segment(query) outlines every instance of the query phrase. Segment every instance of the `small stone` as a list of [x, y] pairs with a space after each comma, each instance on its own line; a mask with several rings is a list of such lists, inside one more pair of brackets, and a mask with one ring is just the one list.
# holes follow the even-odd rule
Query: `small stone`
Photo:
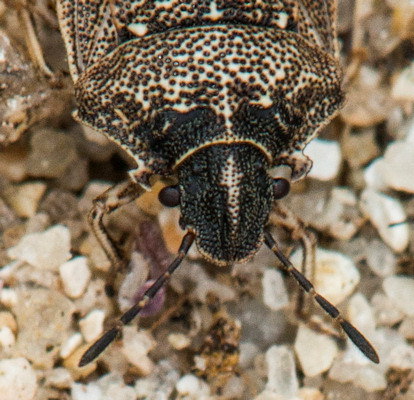
[[342, 157], [339, 142], [316, 138], [309, 143], [306, 147], [304, 154], [308, 156], [313, 161], [313, 165], [307, 177], [309, 177], [323, 181], [328, 181], [334, 179], [338, 174], [341, 165]]
[[72, 298], [77, 298], [81, 296], [84, 292], [89, 282], [91, 275], [88, 265], [87, 257], [78, 256], [68, 261], [61, 265], [59, 269], [60, 275], [63, 285], [64, 290], [67, 295]]
[[349, 301], [348, 310], [348, 317], [350, 322], [356, 327], [363, 332], [365, 336], [369, 339], [370, 335], [372, 337], [376, 327], [376, 323], [373, 310], [365, 296], [360, 293], [355, 293]]
[[73, 138], [68, 135], [62, 133], [58, 133], [50, 130], [39, 130], [32, 135], [31, 142], [32, 150], [28, 158], [26, 167], [31, 176], [50, 178], [56, 178], [61, 176], [65, 171], [69, 165], [74, 163], [78, 158]]
[[[338, 304], [351, 294], [354, 289], [359, 282], [360, 278], [359, 272], [352, 259], [339, 252], [317, 248], [315, 256], [315, 265], [314, 278], [313, 282], [317, 291], [334, 304]], [[302, 250], [297, 250], [291, 257], [292, 263], [300, 270], [302, 266]]]
[[288, 305], [289, 300], [286, 288], [284, 283], [283, 278], [280, 272], [273, 268], [269, 268], [264, 271], [262, 279], [263, 293], [263, 302], [272, 310], [276, 311]]
[[364, 128], [365, 127], [371, 127], [378, 124], [383, 121], [389, 113], [393, 104], [390, 98], [388, 88], [380, 86], [380, 76], [378, 72], [372, 68], [362, 67], [357, 80], [347, 91], [347, 100], [340, 113], [342, 118], [347, 125]]
[[16, 358], [12, 359], [6, 359], [0, 360], [0, 391], [2, 400], [33, 400], [37, 389], [36, 374], [29, 362], [24, 358]]
[[361, 167], [378, 156], [379, 154], [379, 149], [376, 143], [376, 132], [374, 128], [368, 128], [362, 130], [356, 134], [357, 133], [349, 133], [346, 129], [342, 142], [342, 148], [344, 153], [344, 157], [352, 169], [356, 169]]
[[402, 321], [404, 317], [404, 313], [396, 307], [393, 301], [382, 292], [377, 292], [379, 293], [375, 293], [371, 300], [372, 306], [375, 314], [375, 318], [379, 325], [392, 326]]
[[414, 367], [414, 349], [411, 344], [403, 343], [394, 347], [391, 351], [389, 355], [389, 365], [393, 368], [401, 370], [412, 370]]
[[46, 190], [47, 186], [44, 182], [31, 182], [29, 183], [23, 183], [13, 188], [14, 190], [6, 192], [6, 196], [10, 205], [12, 206], [17, 215], [23, 218], [29, 218], [35, 215], [38, 208], [39, 202], [43, 196]]
[[23, 236], [19, 243], [15, 246], [9, 249], [7, 254], [11, 259], [15, 259], [26, 262], [35, 267], [40, 269], [53, 270], [57, 270], [59, 266], [69, 259], [71, 256], [70, 250], [71, 246], [70, 239], [70, 233], [68, 229], [61, 225], [56, 225], [40, 233], [33, 233]]
[[105, 312], [102, 310], [93, 310], [85, 317], [79, 321], [79, 325], [83, 336], [86, 342], [90, 343], [96, 340], [103, 332], [103, 324], [105, 317]]
[[86, 385], [75, 382], [72, 386], [71, 390], [71, 394], [72, 400], [105, 400], [102, 391], [96, 383], [92, 382]]
[[405, 221], [406, 217], [403, 207], [398, 199], [392, 197], [375, 191], [371, 189], [365, 189], [361, 195], [361, 209], [370, 220], [373, 225], [377, 228], [379, 234], [384, 242], [393, 250], [398, 253], [404, 251], [409, 242], [409, 229], [407, 224], [403, 224], [395, 226], [391, 226], [389, 225], [396, 222]]
[[78, 332], [72, 335], [61, 345], [60, 352], [60, 357], [64, 359], [71, 355], [75, 350], [75, 349], [81, 345], [82, 341], [82, 335]]
[[[271, 392], [267, 390], [264, 390], [264, 391], [254, 398], [254, 400], [285, 400], [286, 398], [278, 394]], [[291, 400], [295, 400], [298, 398], [296, 397], [295, 397]]]
[[27, 156], [27, 150], [22, 146], [14, 144], [2, 149], [0, 153], [0, 175], [8, 180], [12, 182], [19, 182], [26, 178], [26, 174], [25, 160]]
[[172, 333], [168, 335], [168, 341], [171, 346], [175, 349], [178, 350], [182, 350], [190, 346], [191, 343], [191, 339], [187, 336], [183, 334], [179, 333]]
[[18, 301], [12, 310], [16, 317], [18, 328], [18, 332], [16, 344], [16, 351], [23, 355], [32, 362], [34, 366], [41, 368], [51, 368], [55, 362], [58, 356], [61, 343], [66, 339], [70, 327], [72, 323], [72, 315], [75, 310], [72, 302], [65, 296], [57, 291], [38, 287], [34, 288], [28, 287], [20, 287], [18, 291]]
[[176, 389], [179, 395], [181, 395], [180, 398], [188, 400], [206, 400], [210, 398], [210, 391], [207, 383], [193, 375], [189, 374], [184, 376], [178, 381], [176, 385]]
[[216, 295], [222, 304], [223, 303], [236, 299], [236, 291], [231, 287], [221, 283], [214, 279], [211, 279], [205, 271], [199, 264], [193, 263], [189, 266], [185, 261], [182, 266], [172, 275], [170, 283], [171, 285], [177, 292], [182, 293], [186, 290], [185, 286], [188, 280], [194, 283], [195, 287], [192, 292], [192, 295], [200, 301], [205, 303], [209, 295]]
[[319, 217], [319, 221], [317, 223], [333, 237], [340, 240], [348, 240], [352, 238], [364, 221], [357, 210], [357, 198], [353, 191], [346, 188], [338, 187], [334, 187], [331, 192], [325, 208]]
[[391, 94], [393, 98], [398, 101], [407, 102], [414, 102], [414, 61], [408, 67], [404, 68], [394, 80]]
[[336, 357], [338, 350], [337, 346], [334, 340], [325, 334], [318, 333], [302, 324], [299, 327], [294, 347], [303, 371], [306, 376], [312, 377], [320, 374], [328, 370], [331, 366], [335, 357]]
[[178, 370], [176, 369], [176, 365], [173, 365], [171, 361], [164, 359], [157, 364], [153, 373], [147, 377], [143, 378], [137, 379], [135, 383], [135, 391], [138, 399], [153, 400], [165, 400], [173, 398], [173, 392], [175, 392], [175, 386], [180, 377]]
[[125, 326], [123, 329], [123, 342], [121, 351], [130, 363], [134, 365], [140, 372], [143, 376], [150, 374], [154, 368], [154, 365], [151, 359], [147, 356], [148, 352], [152, 350], [155, 347], [156, 343], [152, 337], [148, 332], [142, 330], [138, 331], [134, 326]]
[[413, 317], [414, 315], [414, 308], [412, 305], [412, 301], [414, 297], [414, 279], [409, 277], [403, 276], [391, 276], [384, 279], [383, 284], [383, 288], [387, 296], [394, 304], [401, 311], [408, 316]]
[[325, 395], [318, 390], [319, 389], [313, 388], [304, 387], [299, 390], [298, 397], [301, 400], [325, 400]]
[[113, 372], [103, 376], [96, 382], [101, 390], [103, 399], [113, 400], [111, 399], [122, 400], [136, 400], [136, 394], [134, 388], [125, 384], [122, 376], [118, 372]]
[[149, 261], [143, 257], [140, 253], [134, 251], [131, 255], [128, 271], [123, 279], [118, 292], [118, 302], [120, 310], [123, 312], [127, 311], [137, 300], [137, 292], [145, 283], [150, 272], [150, 268]]
[[9, 308], [10, 308], [17, 305], [18, 303], [18, 297], [16, 289], [12, 288], [1, 288], [0, 293], [0, 302], [5, 306]]
[[389, 187], [396, 190], [410, 193], [414, 193], [414, 144], [403, 141], [397, 141], [387, 146], [384, 156], [384, 161], [381, 166], [381, 170], [384, 180]]
[[373, 239], [369, 244], [366, 252], [367, 262], [372, 271], [377, 275], [381, 277], [385, 277], [391, 275], [395, 273], [396, 265], [396, 258], [395, 256], [388, 246], [385, 245], [381, 240], [377, 239]]
[[15, 344], [15, 337], [12, 330], [8, 327], [4, 326], [0, 328], [0, 345], [3, 349], [8, 350]]
[[259, 353], [259, 349], [257, 345], [255, 343], [249, 342], [242, 342], [239, 347], [240, 351], [239, 360], [239, 364], [240, 368], [248, 368], [253, 362], [255, 358]]
[[103, 272], [107, 272], [111, 269], [112, 265], [110, 261], [106, 255], [102, 247], [99, 243], [94, 234], [90, 233], [92, 234], [88, 235], [82, 243], [79, 250], [82, 255], [88, 256], [90, 264], [93, 268]]
[[364, 169], [363, 174], [365, 183], [368, 188], [373, 190], [380, 191], [384, 191], [388, 190], [388, 186], [383, 175], [383, 169], [384, 161], [383, 157], [379, 157], [372, 162]]
[[1, 311], [0, 314], [0, 327], [7, 327], [11, 329], [11, 331], [15, 333], [17, 330], [17, 324], [13, 314], [8, 311]]
[[73, 382], [72, 376], [68, 370], [62, 367], [58, 367], [53, 369], [47, 373], [46, 380], [46, 385], [56, 388], [61, 389], [65, 389], [70, 388]]
[[90, 345], [86, 344], [79, 347], [68, 357], [63, 361], [63, 366], [70, 371], [73, 379], [76, 380], [87, 377], [95, 371], [97, 367], [96, 360], [82, 367], [79, 367], [79, 363], [82, 356], [86, 352]]
[[387, 382], [383, 372], [377, 369], [367, 365], [363, 365], [363, 366], [352, 363], [338, 362], [329, 370], [329, 377], [334, 380], [344, 383], [349, 382], [356, 386], [361, 387], [368, 392], [383, 390], [387, 387]]
[[267, 350], [266, 355], [266, 360], [268, 368], [268, 380], [266, 386], [266, 390], [275, 394], [282, 396], [282, 399], [293, 399], [297, 394], [299, 387], [293, 353], [287, 346], [278, 346], [274, 345]]
[[246, 386], [245, 379], [241, 377], [237, 376], [232, 376], [223, 387], [221, 392], [224, 399], [242, 399], [244, 395], [246, 392]]
[[399, 333], [409, 340], [413, 340], [414, 338], [414, 317], [410, 317], [403, 320], [398, 329]]

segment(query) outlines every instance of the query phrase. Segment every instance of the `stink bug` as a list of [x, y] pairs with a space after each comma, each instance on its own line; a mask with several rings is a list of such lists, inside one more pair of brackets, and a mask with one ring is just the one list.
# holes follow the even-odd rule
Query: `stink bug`
[[[178, 255], [168, 268], [145, 293], [142, 299], [123, 315], [115, 326], [104, 334], [83, 356], [79, 365], [85, 365], [97, 357], [118, 335], [123, 325], [129, 323], [154, 296], [182, 261], [194, 241], [205, 258], [219, 265], [241, 262], [253, 257], [263, 242], [273, 251], [286, 271], [307, 291], [332, 318], [336, 319], [350, 338], [368, 358], [377, 363], [379, 359], [373, 347], [356, 328], [340, 316], [338, 309], [316, 292], [313, 286], [282, 253], [271, 235], [267, 225], [273, 202], [288, 194], [290, 182], [302, 178], [311, 166], [311, 161], [302, 154], [303, 148], [336, 113], [344, 99], [338, 62], [335, 22], [336, 0], [156, 0], [58, 0], [58, 14], [65, 43], [78, 106], [75, 117], [78, 121], [103, 133], [127, 152], [136, 167], [129, 172], [130, 180], [113, 187], [96, 199], [90, 217], [92, 228], [115, 268], [123, 262], [122, 254], [102, 224], [104, 215], [136, 198], [149, 189], [149, 178], [154, 175], [178, 177], [178, 185], [163, 190], [160, 201], [169, 206], [179, 206], [181, 211], [180, 226], [186, 230]], [[275, 168], [282, 166], [288, 174], [274, 174]]]

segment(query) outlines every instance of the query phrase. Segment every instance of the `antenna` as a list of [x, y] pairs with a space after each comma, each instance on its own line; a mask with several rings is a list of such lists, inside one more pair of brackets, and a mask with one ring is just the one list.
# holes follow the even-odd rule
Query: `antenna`
[[321, 307], [325, 311], [335, 320], [337, 321], [351, 340], [360, 350], [363, 354], [373, 362], [379, 364], [379, 359], [378, 354], [374, 348], [364, 336], [349, 322], [340, 315], [340, 311], [332, 304], [322, 296], [317, 293], [313, 285], [300, 271], [295, 268], [291, 262], [281, 251], [269, 231], [265, 230], [264, 234], [265, 238], [265, 243], [276, 256], [282, 264], [281, 268], [291, 275], [307, 293], [309, 293]]
[[180, 264], [185, 257], [195, 238], [195, 234], [192, 232], [187, 232], [183, 238], [177, 255], [176, 257], [163, 274], [159, 276], [157, 280], [146, 290], [141, 299], [128, 310], [119, 318], [114, 327], [107, 331], [93, 344], [89, 348], [83, 355], [79, 363], [79, 367], [83, 367], [98, 357], [107, 347], [111, 343], [112, 343], [121, 331], [123, 326], [127, 324], [138, 315], [141, 310], [153, 299], [156, 294], [163, 286]]

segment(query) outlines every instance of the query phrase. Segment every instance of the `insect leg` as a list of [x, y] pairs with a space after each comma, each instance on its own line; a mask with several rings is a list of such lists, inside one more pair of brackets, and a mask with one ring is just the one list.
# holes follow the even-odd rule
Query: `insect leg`
[[170, 277], [173, 272], [178, 268], [191, 246], [195, 238], [195, 234], [191, 232], [187, 232], [183, 238], [177, 256], [169, 266], [165, 272], [159, 276], [157, 280], [146, 290], [141, 299], [121, 316], [114, 327], [102, 335], [83, 355], [79, 363], [80, 367], [84, 366], [92, 361], [102, 353], [111, 342], [115, 339], [122, 329], [123, 326], [127, 324], [138, 315], [141, 310], [146, 306]]
[[282, 264], [281, 268], [290, 274], [299, 284], [305, 291], [309, 293], [322, 308], [325, 311], [335, 320], [337, 321], [351, 340], [361, 351], [365, 356], [375, 363], [379, 363], [379, 357], [372, 345], [368, 341], [354, 326], [341, 316], [339, 310], [332, 304], [322, 296], [316, 292], [313, 285], [300, 271], [296, 269], [288, 258], [283, 254], [275, 241], [269, 232], [265, 229], [265, 243], [276, 256]]
[[93, 201], [93, 206], [89, 215], [89, 222], [95, 235], [113, 266], [114, 270], [118, 270], [124, 263], [124, 258], [122, 252], [116, 243], [111, 237], [107, 231], [103, 222], [103, 219], [105, 215], [124, 205], [129, 203], [137, 198], [146, 191], [138, 184], [132, 181], [128, 180], [112, 187], [107, 190], [99, 196]]

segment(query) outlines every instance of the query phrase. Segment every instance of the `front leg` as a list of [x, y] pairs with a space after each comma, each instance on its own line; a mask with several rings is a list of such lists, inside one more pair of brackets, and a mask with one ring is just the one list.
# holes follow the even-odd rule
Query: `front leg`
[[145, 189], [140, 185], [132, 180], [128, 180], [112, 187], [107, 190], [99, 196], [93, 201], [93, 206], [89, 214], [89, 220], [92, 230], [112, 264], [112, 271], [116, 274], [117, 271], [121, 269], [125, 262], [125, 258], [123, 252], [108, 232], [103, 222], [104, 216], [112, 212], [118, 208], [131, 202], [137, 198], [145, 192]]

